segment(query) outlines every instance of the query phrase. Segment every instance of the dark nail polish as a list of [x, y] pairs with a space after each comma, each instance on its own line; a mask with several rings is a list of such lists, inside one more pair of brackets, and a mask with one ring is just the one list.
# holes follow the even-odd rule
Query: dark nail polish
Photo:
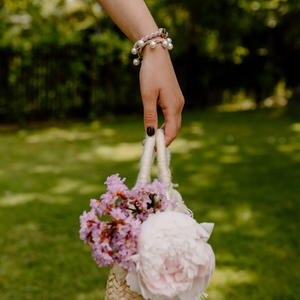
[[147, 135], [149, 136], [153, 136], [155, 133], [155, 129], [152, 127], [148, 127], [147, 130]]

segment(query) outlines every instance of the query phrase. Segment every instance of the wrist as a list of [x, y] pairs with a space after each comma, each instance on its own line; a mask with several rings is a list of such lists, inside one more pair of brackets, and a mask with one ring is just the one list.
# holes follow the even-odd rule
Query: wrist
[[136, 42], [131, 50], [132, 54], [139, 56], [133, 60], [133, 64], [135, 65], [139, 65], [143, 58], [145, 52], [149, 53], [149, 48], [153, 48], [151, 49], [153, 50], [157, 48], [161, 48], [157, 45], [161, 44], [160, 45], [167, 50], [172, 50], [173, 48], [172, 40], [168, 37], [168, 33], [165, 28], [160, 28], [159, 30], [144, 37]]
[[163, 47], [161, 43], [160, 43], [154, 48], [152, 48], [148, 45], [144, 48], [142, 53], [143, 55], [143, 60], [148, 59], [148, 57], [157, 56], [161, 55], [164, 56], [169, 56], [169, 54], [167, 48]]

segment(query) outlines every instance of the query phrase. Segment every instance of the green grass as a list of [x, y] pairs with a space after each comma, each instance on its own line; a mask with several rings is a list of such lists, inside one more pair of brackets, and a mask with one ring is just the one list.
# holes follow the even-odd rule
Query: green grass
[[[194, 211], [197, 221], [215, 222], [215, 227], [210, 242], [215, 252], [217, 267], [207, 292], [211, 300], [260, 299], [268, 300], [285, 299], [298, 299], [300, 292], [299, 233], [300, 179], [300, 124], [274, 111], [257, 110], [248, 112], [220, 113], [214, 111], [184, 112], [183, 125], [177, 140], [171, 145], [173, 182], [179, 184], [179, 190], [188, 206]], [[117, 173], [126, 178], [128, 186], [133, 186], [138, 172], [138, 162], [142, 150], [141, 141], [144, 135], [142, 121], [139, 117], [87, 124], [75, 124], [53, 128], [32, 129], [0, 132], [0, 300], [40, 299], [75, 300], [95, 300], [104, 298], [106, 280], [109, 269], [98, 269], [90, 254], [90, 248], [79, 239], [79, 216], [83, 210], [89, 210], [89, 198], [98, 198], [105, 190], [103, 183], [108, 175]]]

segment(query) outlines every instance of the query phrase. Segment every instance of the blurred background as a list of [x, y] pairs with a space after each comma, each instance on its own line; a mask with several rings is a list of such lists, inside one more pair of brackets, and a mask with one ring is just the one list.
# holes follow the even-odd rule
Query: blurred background
[[[131, 43], [115, 25], [95, 1], [37, 0], [0, 0], [0, 300], [7, 300], [93, 300], [104, 299], [108, 268], [99, 269], [91, 257], [91, 249], [79, 239], [79, 216], [85, 210], [89, 210], [89, 199], [100, 197], [105, 191], [104, 182], [107, 176], [117, 173], [126, 178], [126, 184], [130, 187], [134, 185], [138, 172], [144, 134], [141, 101], [138, 82], [139, 68], [132, 65]], [[215, 228], [209, 241], [216, 254], [216, 269], [207, 292], [212, 300], [298, 300], [300, 292], [299, 232], [300, 204], [300, 2], [296, 0], [251, 1], [247, 0], [146, 0], [158, 26], [167, 28], [174, 44], [171, 54], [176, 72], [186, 100], [180, 134], [170, 147], [172, 155], [171, 169], [174, 183], [179, 183], [178, 190], [198, 222], [215, 222]], [[152, 173], [153, 178], [158, 174], [155, 166]]]
[[[114, 24], [96, 1], [64, 0], [46, 1], [48, 0], [20, 1], [0, 0], [0, 122], [24, 122], [34, 120], [77, 118], [92, 120], [100, 116], [141, 111], [139, 88], [137, 83], [138, 71], [132, 64], [133, 56], [129, 54], [133, 45]], [[238, 0], [190, 1], [148, 0], [147, 3], [158, 25], [167, 28], [175, 46], [171, 53], [180, 84], [187, 101], [186, 108], [201, 108], [223, 104], [239, 103], [240, 107], [246, 109], [264, 106], [284, 106], [289, 102], [293, 107], [299, 102], [300, 86], [300, 44], [299, 39], [300, 17], [300, 5], [298, 0], [280, 0], [262, 1]]]

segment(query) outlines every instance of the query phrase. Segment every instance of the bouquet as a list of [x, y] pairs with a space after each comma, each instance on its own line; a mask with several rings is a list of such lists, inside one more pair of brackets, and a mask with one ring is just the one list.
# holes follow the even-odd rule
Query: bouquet
[[[107, 192], [100, 197], [101, 200], [92, 199], [90, 202], [91, 210], [87, 213], [85, 210], [80, 218], [81, 229], [80, 230], [80, 239], [89, 243], [93, 250], [92, 255], [99, 267], [112, 266], [117, 261], [119, 265], [128, 271], [132, 271], [136, 269], [136, 265], [132, 259], [132, 255], [137, 254], [137, 240], [141, 230], [141, 223], [147, 220], [148, 216], [155, 213], [165, 211], [169, 204], [165, 194], [166, 186], [155, 179], [152, 184], [138, 183], [135, 189], [131, 190], [124, 184], [125, 178], [121, 179], [118, 173], [107, 178], [105, 182], [107, 186]], [[172, 207], [175, 208], [176, 202], [175, 198], [171, 203]], [[103, 217], [108, 217], [105, 221]]]
[[[197, 223], [189, 210], [185, 206], [179, 193], [173, 189], [169, 168], [170, 156], [164, 142], [164, 134], [162, 130], [158, 130], [156, 137], [147, 137], [141, 162], [141, 167], [136, 186], [131, 190], [124, 184], [125, 178], [121, 179], [117, 173], [106, 179], [107, 191], [97, 200], [93, 199], [89, 202], [92, 209], [88, 212], [84, 211], [80, 219], [81, 226], [80, 233], [80, 238], [91, 246], [93, 258], [99, 267], [120, 265], [126, 272], [126, 282], [132, 292], [142, 295], [144, 299], [159, 300], [192, 300], [206, 297], [205, 291], [212, 276], [215, 266], [215, 258], [213, 250], [207, 242], [215, 225], [211, 223]], [[155, 179], [151, 184], [150, 179], [150, 173], [153, 162], [155, 144], [157, 148], [157, 161], [160, 180]], [[115, 295], [112, 299], [119, 299]]]

